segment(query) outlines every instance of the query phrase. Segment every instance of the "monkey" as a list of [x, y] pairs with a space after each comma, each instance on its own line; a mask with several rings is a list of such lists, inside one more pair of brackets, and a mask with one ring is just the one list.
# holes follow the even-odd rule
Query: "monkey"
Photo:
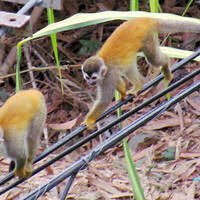
[[5, 157], [9, 157], [15, 162], [14, 175], [20, 178], [26, 178], [30, 177], [33, 171], [33, 160], [37, 150], [39, 143], [42, 130], [45, 124], [47, 114], [45, 100], [43, 94], [39, 90], [35, 89], [29, 89], [27, 90], [22, 90], [18, 92], [14, 95], [7, 99], [7, 101], [0, 108], [0, 136], [2, 140], [0, 143], [0, 155]]
[[96, 54], [96, 55], [90, 57], [84, 61], [81, 68], [83, 76], [89, 85], [97, 85], [97, 97], [93, 106], [87, 115], [84, 122], [88, 129], [93, 129], [95, 122], [104, 111], [112, 100], [115, 88], [120, 92], [122, 99], [126, 96], [126, 86], [122, 76], [128, 79], [134, 87], [134, 94], [137, 94], [141, 89], [144, 83], [144, 78], [139, 72], [136, 60], [136, 56], [137, 52], [142, 51], [150, 64], [155, 67], [160, 67], [162, 73], [163, 73], [168, 85], [172, 79], [172, 74], [170, 70], [170, 61], [167, 55], [160, 50], [158, 38], [156, 36], [157, 33], [168, 32], [166, 33], [181, 32], [193, 32], [200, 33], [200, 27], [198, 23], [182, 22], [176, 20], [147, 18], [138, 18], [136, 19], [132, 19], [125, 22], [118, 26]]

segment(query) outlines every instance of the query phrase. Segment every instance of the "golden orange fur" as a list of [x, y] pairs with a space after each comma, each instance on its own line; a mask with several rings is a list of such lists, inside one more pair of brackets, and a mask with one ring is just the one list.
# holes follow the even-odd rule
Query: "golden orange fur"
[[92, 129], [95, 122], [105, 110], [113, 98], [114, 92], [115, 89], [119, 91], [123, 99], [126, 94], [126, 86], [123, 77], [125, 77], [131, 82], [134, 90], [130, 92], [136, 94], [141, 90], [144, 83], [144, 80], [138, 69], [137, 62], [137, 52], [142, 51], [150, 64], [155, 67], [159, 67], [168, 83], [172, 80], [172, 74], [170, 70], [170, 61], [167, 55], [161, 51], [156, 33], [163, 32], [171, 33], [176, 32], [200, 32], [200, 27], [198, 23], [193, 22], [164, 19], [142, 18], [139, 18], [130, 20], [123, 23], [118, 27], [115, 30], [106, 41], [97, 54], [85, 60], [82, 66], [83, 75], [89, 85], [97, 85], [97, 99], [88, 113], [84, 122], [87, 125], [88, 129]]
[[16, 165], [15, 170], [15, 174], [21, 178], [26, 178], [32, 174], [32, 162], [36, 152], [40, 137], [40, 135], [46, 119], [46, 107], [44, 97], [40, 91], [33, 89], [21, 91], [10, 97], [0, 109], [0, 130], [1, 136], [4, 141], [0, 146], [0, 155], [7, 156], [14, 160]]
[[105, 63], [114, 64], [118, 66], [123, 66], [129, 64], [133, 61], [134, 58], [136, 53], [141, 50], [144, 40], [150, 31], [157, 31], [158, 24], [157, 20], [149, 18], [142, 18], [135, 20], [135, 19], [127, 21], [121, 24], [111, 35], [106, 41], [100, 50], [97, 54], [99, 56], [103, 58]]

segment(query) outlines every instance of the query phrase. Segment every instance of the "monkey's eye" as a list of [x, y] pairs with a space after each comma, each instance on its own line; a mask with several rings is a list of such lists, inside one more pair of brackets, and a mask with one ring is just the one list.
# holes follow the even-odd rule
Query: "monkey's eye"
[[86, 73], [84, 73], [84, 78], [88, 80], [90, 79], [90, 76]]
[[95, 74], [93, 74], [91, 78], [93, 80], [97, 80], [98, 76]]

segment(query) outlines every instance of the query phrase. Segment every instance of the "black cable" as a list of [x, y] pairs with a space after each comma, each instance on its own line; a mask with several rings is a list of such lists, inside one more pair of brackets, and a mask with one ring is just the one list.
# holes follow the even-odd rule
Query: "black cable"
[[[38, 156], [34, 159], [33, 163], [35, 163], [46, 157], [48, 155], [63, 145], [85, 130], [86, 130], [86, 126], [81, 126], [77, 128], [68, 135], [67, 135], [60, 140], [58, 140], [55, 144], [51, 145], [48, 149], [46, 149]], [[14, 177], [14, 173], [12, 172], [10, 173], [0, 180], [0, 185], [2, 185], [6, 183], [8, 181]]]
[[85, 161], [89, 162], [94, 159], [100, 154], [110, 148], [115, 144], [119, 142], [124, 138], [134, 131], [148, 122], [165, 111], [170, 107], [180, 101], [184, 98], [200, 88], [200, 81], [197, 81], [197, 82], [193, 84], [184, 90], [182, 91], [174, 97], [152, 110], [147, 113], [143, 116], [138, 119], [134, 122], [129, 125], [110, 137], [101, 144], [96, 147], [93, 151], [74, 163], [73, 165], [69, 167], [52, 179], [47, 183], [42, 186], [29, 194], [23, 199], [26, 200], [34, 200], [39, 197], [44, 193], [48, 191], [68, 177], [75, 171], [81, 170], [83, 166], [85, 166]]
[[[92, 139], [101, 134], [105, 131], [109, 129], [120, 122], [132, 115], [151, 103], [170, 92], [171, 91], [184, 83], [189, 80], [193, 78], [197, 75], [200, 74], [200, 68], [189, 74], [187, 75], [181, 79], [171, 85], [167, 88], [160, 92], [131, 110], [122, 115], [118, 118], [112, 122], [101, 128], [101, 129], [94, 132], [93, 132], [81, 140], [76, 143], [72, 145], [54, 158], [49, 161], [48, 161], [39, 167], [35, 170], [34, 171], [32, 175], [34, 175], [38, 173], [40, 171], [44, 169], [58, 160], [62, 158], [76, 149], [84, 144], [88, 142]], [[7, 186], [1, 190], [0, 191], [0, 195], [19, 184], [24, 181], [18, 180], [17, 181]]]
[[200, 68], [197, 70], [181, 79], [159, 93], [155, 95], [151, 98], [147, 100], [131, 110], [122, 115], [118, 118], [100, 129], [91, 133], [87, 136], [76, 143], [72, 145], [68, 148], [62, 152], [54, 158], [47, 162], [43, 165], [38, 168], [39, 170], [37, 171], [40, 171], [46, 167], [60, 159], [73, 151], [84, 144], [88, 142], [105, 131], [109, 129], [120, 122], [137, 112], [143, 108], [161, 97], [165, 95], [169, 92], [181, 85], [187, 81], [193, 78], [197, 75], [200, 74]]
[[[174, 72], [180, 68], [184, 65], [196, 58], [196, 57], [200, 55], [200, 48], [194, 52], [194, 53], [178, 62], [179, 63], [174, 64], [171, 68], [171, 72], [173, 73]], [[104, 118], [105, 116], [114, 111], [124, 104], [128, 103], [128, 101], [132, 100], [133, 96], [134, 95], [129, 95], [127, 99], [126, 100], [122, 100], [118, 103], [107, 110], [103, 113], [101, 117], [96, 121], [98, 121]], [[164, 77], [163, 74], [158, 75], [158, 76], [151, 80], [143, 86], [143, 88], [137, 93], [140, 94], [142, 93], [154, 85], [160, 82], [163, 78]]]
[[75, 172], [71, 175], [70, 179], [66, 185], [66, 186], [64, 190], [60, 199], [61, 200], [65, 200], [69, 190], [78, 172], [79, 171]]
[[[155, 95], [149, 99], [137, 106], [131, 110], [122, 115], [118, 118], [100, 129], [91, 133], [87, 136], [76, 143], [72, 145], [54, 158], [49, 161], [49, 163], [44, 163], [47, 165], [46, 168], [51, 162], [51, 164], [55, 162], [73, 151], [74, 150], [86, 143], [89, 142], [89, 141], [115, 125], [137, 112], [143, 108], [161, 97], [165, 95], [171, 91], [184, 83], [189, 80], [193, 78], [197, 75], [200, 74], [200, 68], [195, 71], [181, 79], [159, 93]], [[43, 168], [42, 165], [41, 167]]]
[[[73, 138], [81, 133], [85, 130], [86, 130], [86, 126], [81, 126], [77, 128], [69, 134], [47, 149], [42, 152], [39, 156], [34, 159], [34, 163], [37, 162], [42, 159], [61, 146]], [[195, 58], [199, 55], [200, 55], [200, 49], [198, 49], [191, 55], [172, 66], [171, 71], [173, 72], [180, 68], [183, 65], [187, 63]], [[108, 114], [112, 112], [121, 106], [129, 101], [134, 97], [132, 96], [128, 96], [127, 99], [123, 100], [119, 102], [115, 105], [107, 110], [105, 112], [97, 121], [101, 120], [103, 118]], [[145, 84], [141, 91], [138, 93], [142, 93], [153, 85], [158, 83], [163, 77], [163, 75], [161, 74], [155, 78], [147, 83], [148, 84]], [[10, 173], [2, 179], [0, 181], [0, 185], [2, 185], [14, 177], [14, 173], [12, 172]], [[1, 191], [0, 193], [1, 195]]]
[[[55, 150], [60, 147], [67, 142], [85, 130], [86, 130], [86, 126], [81, 126], [77, 128], [69, 134], [47, 149], [42, 152], [34, 161], [34, 163], [42, 159]], [[110, 108], [107, 109], [97, 121], [99, 121], [104, 118], [104, 117], [117, 109], [123, 105], [129, 102], [133, 97], [133, 95], [128, 95], [126, 99], [120, 101]], [[172, 66], [171, 71], [173, 72], [180, 68], [183, 65], [197, 57], [199, 54], [200, 56], [200, 50], [199, 48], [196, 52], [184, 59]], [[156, 84], [163, 79], [163, 74], [161, 74], [155, 78], [144, 85], [144, 86], [139, 93], [141, 93], [145, 91], [151, 87], [152, 85]], [[1, 181], [0, 183], [1, 185]]]

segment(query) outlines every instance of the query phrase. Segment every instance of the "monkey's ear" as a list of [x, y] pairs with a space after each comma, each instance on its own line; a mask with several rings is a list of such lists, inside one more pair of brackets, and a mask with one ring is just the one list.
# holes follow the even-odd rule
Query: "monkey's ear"
[[107, 67], [104, 65], [101, 66], [101, 71], [100, 72], [101, 76], [105, 76], [107, 72]]

